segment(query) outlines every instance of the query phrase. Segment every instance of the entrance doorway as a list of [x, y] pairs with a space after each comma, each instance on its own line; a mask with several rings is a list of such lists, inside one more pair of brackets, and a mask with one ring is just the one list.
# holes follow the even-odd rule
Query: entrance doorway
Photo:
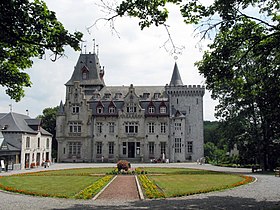
[[128, 158], [135, 158], [135, 142], [128, 142]]

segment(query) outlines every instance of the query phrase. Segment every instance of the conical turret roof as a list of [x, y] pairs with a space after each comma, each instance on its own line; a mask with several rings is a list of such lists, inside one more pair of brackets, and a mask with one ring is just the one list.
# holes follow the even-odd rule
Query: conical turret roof
[[183, 82], [182, 82], [180, 74], [178, 68], [176, 61], [175, 63], [172, 76], [170, 83], [170, 86], [179, 86], [183, 85]]

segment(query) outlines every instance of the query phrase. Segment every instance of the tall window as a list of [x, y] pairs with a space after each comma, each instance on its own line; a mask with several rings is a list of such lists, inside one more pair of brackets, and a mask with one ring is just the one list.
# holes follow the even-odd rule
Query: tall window
[[40, 148], [40, 138], [38, 138], [37, 143], [37, 147]]
[[77, 122], [70, 122], [69, 125], [69, 129], [70, 133], [81, 133], [81, 123]]
[[115, 107], [114, 106], [110, 106], [108, 111], [109, 111], [110, 114], [115, 113]]
[[181, 123], [175, 123], [175, 130], [181, 130]]
[[151, 123], [148, 123], [148, 132], [150, 133], [154, 133], [155, 131], [155, 125], [152, 121]]
[[102, 133], [102, 123], [101, 122], [97, 122], [97, 133]]
[[30, 147], [30, 137], [26, 137], [26, 148], [29, 149]]
[[49, 138], [47, 138], [46, 143], [46, 148], [49, 149], [50, 142]]
[[153, 106], [149, 106], [148, 110], [150, 114], [155, 113], [155, 107]]
[[187, 149], [188, 153], [193, 153], [193, 142], [192, 141], [188, 141], [187, 144]]
[[126, 122], [125, 125], [125, 132], [128, 134], [134, 134], [138, 133], [138, 123], [136, 122]]
[[163, 152], [166, 156], [166, 142], [160, 142], [160, 146], [161, 154], [162, 156]]
[[165, 123], [161, 123], [160, 128], [160, 132], [163, 134], [167, 133], [166, 132], [166, 128], [167, 124]]
[[115, 123], [113, 122], [109, 122], [109, 133], [114, 133]]
[[81, 142], [69, 142], [69, 155], [80, 155], [81, 153]]
[[182, 148], [181, 142], [181, 138], [175, 138], [175, 153], [181, 153], [181, 146]]
[[140, 142], [136, 142], [136, 154], [139, 155], [140, 155]]
[[97, 147], [97, 154], [102, 154], [102, 142], [96, 142], [96, 147], [97, 145], [96, 149]]
[[128, 150], [126, 150], [127, 146], [126, 148], [126, 142], [123, 142], [122, 149], [123, 147], [123, 155], [126, 155], [126, 151]]
[[114, 142], [109, 142], [109, 154], [112, 154], [110, 155], [114, 154]]
[[161, 106], [160, 109], [160, 113], [162, 114], [166, 113], [166, 107], [165, 106]]
[[152, 155], [154, 154], [155, 145], [154, 142], [149, 142], [149, 146], [148, 144], [149, 148], [149, 154]]

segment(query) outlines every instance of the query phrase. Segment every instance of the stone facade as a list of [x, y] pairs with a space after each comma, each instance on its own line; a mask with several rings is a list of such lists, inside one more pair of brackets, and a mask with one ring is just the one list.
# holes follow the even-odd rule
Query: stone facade
[[205, 90], [203, 86], [191, 86], [183, 85], [176, 62], [175, 64], [172, 77], [169, 85], [163, 86], [106, 86], [104, 82], [104, 68], [101, 68], [98, 58], [96, 54], [81, 54], [75, 67], [71, 78], [66, 84], [66, 99], [64, 104], [61, 102], [57, 118], [57, 131], [56, 136], [58, 143], [58, 162], [115, 162], [120, 159], [126, 159], [136, 162], [149, 162], [154, 159], [167, 159], [171, 162], [195, 161], [204, 156], [203, 145], [203, 96]]

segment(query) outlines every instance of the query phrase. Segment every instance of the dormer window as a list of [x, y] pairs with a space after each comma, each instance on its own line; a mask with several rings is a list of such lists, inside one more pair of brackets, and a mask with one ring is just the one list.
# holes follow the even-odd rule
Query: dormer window
[[109, 93], [105, 93], [105, 99], [110, 99], [111, 94]]
[[165, 114], [166, 112], [166, 106], [161, 106], [160, 109], [160, 114]]
[[110, 114], [115, 113], [115, 107], [114, 106], [110, 106], [108, 111], [109, 111]]
[[122, 93], [116, 93], [115, 96], [116, 99], [121, 99], [122, 95]]
[[154, 98], [157, 99], [160, 97], [160, 93], [154, 93]]
[[81, 70], [82, 75], [82, 79], [85, 80], [87, 80], [89, 76], [89, 70], [85, 65]]
[[82, 79], [84, 80], [88, 79], [88, 73], [87, 72], [83, 72], [82, 75]]
[[99, 114], [103, 113], [103, 107], [102, 106], [98, 106], [97, 109], [97, 113]]
[[143, 98], [145, 99], [149, 98], [150, 93], [143, 93]]
[[156, 113], [155, 112], [155, 107], [154, 106], [149, 106], [148, 111], [150, 114]]

